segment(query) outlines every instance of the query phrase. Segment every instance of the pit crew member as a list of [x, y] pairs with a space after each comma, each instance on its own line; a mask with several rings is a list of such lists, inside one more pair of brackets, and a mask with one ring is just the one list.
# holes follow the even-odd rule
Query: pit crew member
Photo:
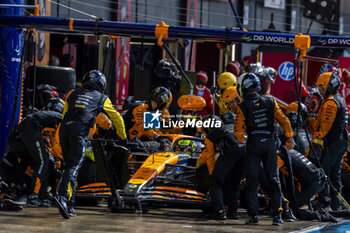
[[[243, 98], [243, 102], [239, 104], [238, 108], [243, 112], [243, 121], [245, 125], [248, 136], [247, 145], [247, 164], [246, 173], [248, 193], [248, 212], [250, 219], [245, 223], [254, 225], [258, 224], [258, 212], [259, 206], [257, 192], [259, 177], [258, 173], [261, 162], [272, 187], [271, 194], [271, 202], [273, 210], [273, 225], [282, 225], [283, 223], [281, 216], [281, 188], [279, 178], [277, 172], [278, 171], [275, 141], [273, 136], [274, 132], [274, 119], [280, 122], [281, 126], [284, 131], [287, 138], [286, 144], [288, 149], [292, 149], [295, 144], [293, 137], [293, 132], [289, 120], [280, 109], [273, 97], [262, 96], [258, 94], [261, 87], [259, 78], [254, 73], [246, 73], [240, 76], [237, 86], [241, 97]], [[236, 132], [242, 136], [237, 138], [243, 138], [244, 131]]]
[[335, 73], [327, 72], [319, 76], [316, 81], [316, 85], [320, 93], [324, 98], [319, 109], [317, 118], [313, 117], [309, 117], [308, 121], [310, 130], [313, 135], [312, 143], [313, 149], [310, 147], [309, 154], [309, 159], [316, 164], [318, 164], [317, 160], [319, 160], [326, 174], [330, 179], [336, 190], [330, 189], [328, 183], [325, 187], [324, 191], [320, 193], [320, 199], [325, 208], [331, 206], [332, 210], [337, 210], [340, 208], [340, 204], [336, 196], [337, 192], [341, 192], [342, 183], [341, 182], [341, 172], [343, 155], [346, 152], [348, 136], [347, 128], [348, 124], [348, 112], [346, 104], [342, 96], [338, 91], [340, 84], [339, 78]]
[[54, 199], [62, 216], [67, 219], [70, 217], [69, 210], [66, 203], [75, 195], [76, 189], [76, 181], [79, 170], [83, 160], [86, 146], [87, 146], [90, 128], [95, 125], [96, 117], [100, 112], [104, 112], [112, 121], [118, 135], [122, 141], [122, 144], [126, 145], [126, 136], [123, 118], [119, 114], [114, 108], [109, 98], [103, 94], [106, 86], [106, 78], [100, 71], [92, 70], [85, 74], [82, 81], [82, 87], [77, 86], [75, 90], [70, 93], [65, 103], [59, 136], [62, 150], [62, 153], [65, 163], [63, 172], [57, 188], [57, 194]]

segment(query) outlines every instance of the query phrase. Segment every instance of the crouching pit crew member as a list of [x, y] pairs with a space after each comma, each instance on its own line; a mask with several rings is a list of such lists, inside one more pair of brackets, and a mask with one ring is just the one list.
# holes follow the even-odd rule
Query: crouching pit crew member
[[75, 195], [76, 189], [76, 182], [79, 170], [85, 156], [84, 154], [88, 141], [90, 129], [95, 125], [96, 117], [100, 112], [104, 112], [111, 120], [117, 132], [117, 134], [123, 142], [122, 144], [126, 144], [126, 137], [124, 123], [123, 119], [120, 115], [114, 108], [109, 98], [103, 94], [106, 84], [106, 78], [100, 71], [92, 70], [84, 75], [82, 82], [82, 87], [77, 86], [69, 95], [64, 106], [62, 121], [60, 128], [59, 135], [62, 150], [62, 154], [65, 162], [63, 173], [57, 188], [57, 194], [54, 199], [62, 216], [67, 219], [70, 217], [70, 212], [74, 211], [73, 207], [68, 208], [67, 203], [70, 198]]
[[[296, 142], [296, 146], [294, 149], [304, 155], [306, 151], [308, 146], [308, 142], [307, 137], [311, 138], [311, 134], [303, 128], [306, 121], [307, 121], [308, 115], [307, 107], [302, 103], [300, 103], [300, 112], [298, 115], [298, 104], [297, 102], [293, 102], [287, 107], [286, 111], [286, 115], [290, 121], [294, 134], [294, 141]], [[281, 143], [285, 142], [285, 138], [281, 134]]]
[[45, 111], [47, 110], [33, 113], [26, 116], [19, 124], [9, 138], [9, 146], [12, 152], [20, 158], [23, 165], [23, 171], [16, 171], [22, 174], [15, 174], [18, 176], [24, 175], [25, 170], [29, 164], [33, 171], [33, 176], [31, 179], [31, 183], [28, 192], [27, 205], [33, 207], [51, 207], [51, 202], [50, 197], [47, 191], [49, 161], [52, 157], [52, 156], [45, 144], [42, 134], [43, 129], [51, 129], [55, 131], [60, 123], [62, 118], [62, 114], [55, 111]]
[[[221, 122], [221, 128], [203, 128], [205, 135], [206, 133], [205, 144], [205, 149], [197, 160], [197, 167], [199, 168], [202, 164], [207, 163], [209, 174], [211, 174], [211, 186], [210, 184], [211, 199], [213, 203], [213, 212], [211, 216], [213, 219], [224, 220], [228, 218], [233, 219], [237, 219], [237, 214], [240, 183], [241, 178], [243, 174], [243, 167], [244, 167], [242, 158], [243, 152], [243, 147], [239, 141], [234, 136], [234, 123], [235, 117], [233, 113], [229, 112], [224, 114], [223, 121], [217, 116], [211, 114], [203, 119], [210, 119]], [[217, 148], [219, 152], [219, 156], [217, 160], [215, 154]], [[228, 208], [228, 214], [226, 215], [225, 203]]]

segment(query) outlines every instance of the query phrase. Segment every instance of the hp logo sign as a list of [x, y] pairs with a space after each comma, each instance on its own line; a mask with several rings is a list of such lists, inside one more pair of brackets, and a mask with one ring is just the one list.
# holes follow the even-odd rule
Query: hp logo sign
[[283, 80], [288, 81], [292, 80], [294, 78], [293, 69], [294, 66], [293, 63], [289, 62], [284, 62], [279, 66], [278, 71], [279, 75]]

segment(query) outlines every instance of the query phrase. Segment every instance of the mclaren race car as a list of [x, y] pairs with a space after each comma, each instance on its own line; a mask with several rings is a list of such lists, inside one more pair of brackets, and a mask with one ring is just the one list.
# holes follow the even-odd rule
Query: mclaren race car
[[190, 136], [171, 134], [166, 134], [159, 139], [160, 143], [156, 142], [146, 142], [128, 143], [128, 150], [124, 147], [116, 145], [115, 141], [98, 139], [92, 141], [92, 145], [94, 153], [97, 170], [105, 183], [101, 182], [86, 185], [79, 188], [76, 198], [104, 198], [108, 197], [110, 201], [109, 206], [115, 209], [128, 209], [145, 210], [145, 207], [154, 206], [169, 206], [197, 208], [205, 208], [210, 205], [210, 199], [206, 194], [197, 192], [196, 162], [204, 147], [203, 139]]

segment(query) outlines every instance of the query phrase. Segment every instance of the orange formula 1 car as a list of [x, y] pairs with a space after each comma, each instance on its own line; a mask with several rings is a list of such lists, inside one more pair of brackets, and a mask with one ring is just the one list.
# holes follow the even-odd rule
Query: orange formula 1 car
[[[103, 179], [108, 184], [102, 183], [96, 183], [83, 186], [79, 188], [76, 198], [106, 197], [110, 198], [109, 206], [111, 210], [130, 209], [130, 208], [142, 211], [146, 210], [150, 206], [170, 206], [196, 208], [205, 208], [210, 205], [210, 198], [205, 194], [196, 191], [197, 188], [196, 169], [195, 165], [198, 157], [204, 148], [204, 144], [202, 139], [190, 136], [171, 134], [166, 134], [160, 138], [160, 143], [154, 142], [128, 143], [129, 151], [124, 147], [116, 145], [114, 140], [96, 140], [92, 141], [93, 148], [96, 162], [97, 170], [101, 171]], [[126, 178], [129, 174], [130, 179]]]

